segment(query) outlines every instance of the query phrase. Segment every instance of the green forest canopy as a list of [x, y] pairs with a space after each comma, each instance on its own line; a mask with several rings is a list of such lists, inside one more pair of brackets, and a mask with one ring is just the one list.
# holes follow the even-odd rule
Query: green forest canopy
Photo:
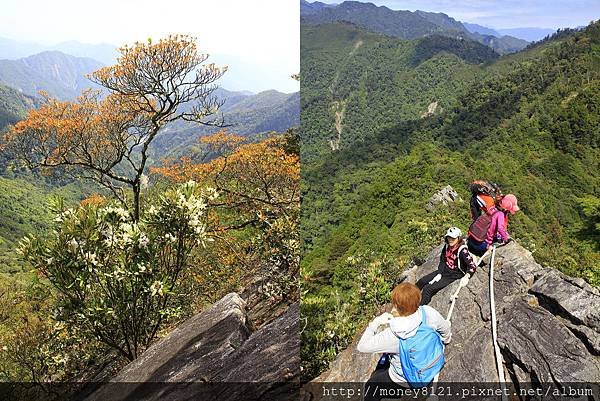
[[[370, 312], [379, 303], [387, 302], [388, 288], [402, 270], [438, 244], [448, 225], [469, 226], [467, 204], [459, 204], [430, 213], [423, 209], [429, 197], [449, 183], [467, 200], [467, 184], [474, 179], [488, 178], [501, 184], [505, 191], [517, 194], [522, 211], [510, 220], [509, 233], [535, 254], [536, 261], [582, 278], [594, 285], [600, 284], [600, 232], [598, 228], [598, 207], [600, 195], [600, 93], [600, 23], [594, 23], [581, 32], [571, 32], [513, 55], [477, 63], [457, 51], [422, 52], [423, 40], [403, 41], [374, 35], [344, 23], [302, 28], [302, 74], [303, 196], [301, 226], [304, 250], [301, 271], [304, 280], [302, 313], [310, 318], [301, 339], [305, 378], [315, 377], [346, 346]], [[328, 142], [333, 136], [338, 102], [345, 104], [338, 150], [333, 151]], [[421, 117], [433, 101], [442, 108], [429, 117]], [[440, 48], [436, 38], [428, 38], [431, 48]], [[311, 43], [313, 36], [323, 43]]]

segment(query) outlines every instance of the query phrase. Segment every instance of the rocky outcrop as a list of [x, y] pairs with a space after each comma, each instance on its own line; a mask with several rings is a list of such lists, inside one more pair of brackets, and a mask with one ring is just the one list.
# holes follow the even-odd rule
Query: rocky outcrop
[[428, 105], [427, 111], [423, 112], [420, 117], [425, 118], [430, 117], [437, 114], [440, 114], [443, 110], [439, 105], [438, 101], [434, 101]]
[[455, 202], [462, 201], [462, 200], [456, 191], [449, 185], [448, 185], [433, 195], [428, 201], [425, 207], [427, 211], [432, 212], [440, 205], [448, 206], [450, 204]]
[[[600, 326], [600, 297], [598, 291], [581, 280], [569, 277], [555, 270], [539, 266], [528, 251], [514, 242], [496, 250], [494, 269], [494, 290], [498, 329], [498, 341], [505, 369], [505, 380], [516, 388], [525, 387], [531, 383], [546, 383], [560, 387], [564, 383], [581, 382], [596, 383], [600, 381]], [[486, 264], [478, 269], [466, 288], [461, 290], [452, 317], [452, 342], [446, 347], [446, 364], [440, 375], [440, 382], [499, 382], [492, 339], [489, 294], [489, 278], [490, 260], [486, 259]], [[366, 381], [375, 367], [377, 356], [359, 354], [355, 347], [356, 342], [341, 353], [328, 371], [319, 376], [315, 381]], [[430, 255], [425, 263], [406, 271], [401, 279], [413, 282], [436, 268], [441, 247], [437, 247]], [[454, 292], [458, 283], [454, 283], [435, 295], [430, 304], [444, 315], [448, 312], [450, 295]], [[314, 393], [312, 399], [320, 399]]]
[[172, 400], [203, 399], [235, 400], [239, 399], [258, 400], [276, 396], [280, 399], [292, 398], [299, 373], [300, 358], [299, 351], [299, 305], [294, 303], [279, 317], [252, 333], [248, 325], [245, 301], [235, 292], [226, 296], [201, 313], [191, 318], [145, 351], [140, 357], [123, 368], [120, 373], [89, 396], [86, 400]]

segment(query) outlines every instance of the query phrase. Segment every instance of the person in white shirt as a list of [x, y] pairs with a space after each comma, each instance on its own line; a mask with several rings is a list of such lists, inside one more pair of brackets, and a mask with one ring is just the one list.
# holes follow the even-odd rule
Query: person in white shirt
[[[421, 292], [418, 287], [410, 283], [401, 283], [392, 290], [391, 297], [393, 308], [392, 313], [384, 313], [369, 323], [357, 346], [358, 352], [371, 353], [383, 353], [388, 354], [389, 362], [389, 368], [386, 363], [383, 368], [376, 369], [373, 373], [365, 386], [365, 389], [385, 386], [387, 388], [405, 389], [410, 387], [403, 375], [399, 354], [399, 338], [406, 339], [415, 335], [422, 320], [422, 313], [420, 308], [424, 308], [426, 324], [438, 332], [444, 344], [448, 344], [451, 339], [451, 329], [450, 322], [444, 319], [438, 311], [427, 305], [419, 306], [421, 299]], [[364, 394], [364, 400], [380, 400], [379, 394]], [[374, 383], [380, 386], [367, 386]], [[383, 330], [379, 331], [380, 326], [383, 326]]]

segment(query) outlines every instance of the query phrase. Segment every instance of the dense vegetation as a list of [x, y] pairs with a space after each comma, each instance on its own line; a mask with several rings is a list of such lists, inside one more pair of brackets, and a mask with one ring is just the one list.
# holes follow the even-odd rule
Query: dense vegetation
[[81, 186], [71, 184], [63, 186], [49, 185], [42, 180], [36, 180], [19, 178], [9, 179], [0, 176], [0, 274], [21, 272], [24, 268], [23, 264], [14, 252], [18, 243], [25, 235], [32, 233], [48, 233], [54, 215], [47, 209], [53, 197], [59, 196], [71, 203], [80, 200], [83, 192]]
[[0, 84], [0, 133], [6, 126], [13, 124], [24, 116], [27, 109], [35, 106], [37, 102], [34, 98], [21, 94], [16, 90]]
[[[594, 285], [600, 285], [600, 233], [598, 226], [600, 195], [600, 97], [597, 88], [600, 83], [600, 23], [594, 23], [581, 32], [572, 32], [482, 66], [473, 66], [453, 55], [454, 67], [447, 69], [448, 55], [442, 51], [414, 68], [415, 86], [428, 77], [438, 77], [443, 84], [423, 85], [431, 91], [411, 91], [409, 99], [393, 99], [405, 95], [398, 65], [411, 59], [406, 55], [384, 64], [386, 38], [358, 31], [353, 35], [333, 35], [331, 41], [319, 35], [323, 43], [311, 44], [313, 27], [303, 27], [302, 60], [303, 93], [302, 126], [304, 146], [302, 222], [303, 256], [301, 271], [303, 282], [302, 314], [309, 319], [301, 338], [305, 377], [310, 379], [326, 368], [334, 356], [346, 346], [376, 306], [387, 301], [387, 291], [402, 270], [427, 254], [436, 245], [449, 225], [468, 228], [468, 205], [462, 203], [428, 212], [424, 209], [429, 197], [448, 183], [468, 200], [467, 184], [473, 179], [488, 178], [500, 183], [506, 192], [517, 194], [522, 211], [510, 220], [509, 233], [534, 253], [536, 261], [582, 278]], [[332, 151], [326, 140], [335, 122], [330, 111], [335, 100], [325, 89], [333, 82], [343, 82], [349, 57], [334, 57], [333, 47], [340, 53], [353, 46], [359, 36], [378, 44], [379, 58], [373, 54], [371, 70], [382, 70], [374, 84], [387, 88], [379, 91], [388, 94], [385, 102], [367, 101], [364, 108], [346, 111], [339, 150]], [[441, 101], [444, 111], [427, 116], [425, 106], [434, 99]], [[336, 88], [348, 98], [359, 97], [360, 85]], [[413, 41], [395, 44], [396, 49], [416, 48]], [[428, 63], [432, 71], [424, 77], [420, 68]], [[340, 29], [327, 24], [318, 29]]]
[[[254, 324], [260, 325], [270, 318], [269, 311], [298, 300], [299, 243], [297, 226], [299, 211], [299, 151], [297, 135], [293, 129], [284, 134], [271, 133], [258, 142], [222, 131], [196, 142], [180, 162], [151, 170], [147, 151], [161, 129], [180, 119], [214, 127], [221, 121], [209, 119], [218, 109], [218, 102], [209, 96], [217, 87], [209, 84], [219, 78], [224, 71], [204, 63], [205, 56], [197, 52], [195, 40], [186, 36], [172, 36], [155, 42], [149, 41], [122, 48], [119, 65], [98, 70], [92, 75], [108, 93], [84, 92], [75, 102], [50, 99], [3, 133], [0, 187], [0, 382], [26, 382], [25, 387], [7, 395], [12, 398], [39, 399], [29, 389], [60, 400], [87, 380], [108, 377], [127, 360], [135, 359], [156, 337], [199, 309], [232, 291], [241, 291], [252, 284], [254, 300], [267, 310]], [[73, 388], [60, 389], [47, 387], [49, 382], [73, 382]], [[195, 71], [195, 81], [180, 71]], [[193, 107], [178, 107], [195, 100]], [[89, 188], [102, 191], [90, 195]], [[96, 183], [88, 188], [83, 182]]]

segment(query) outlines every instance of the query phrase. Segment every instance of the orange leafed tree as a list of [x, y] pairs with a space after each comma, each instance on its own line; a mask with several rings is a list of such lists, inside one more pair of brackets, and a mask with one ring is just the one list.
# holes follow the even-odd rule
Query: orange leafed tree
[[182, 158], [180, 162], [152, 169], [153, 172], [161, 174], [176, 182], [191, 180], [203, 182], [215, 187], [222, 195], [220, 203], [212, 206], [237, 210], [228, 222], [224, 222], [222, 229], [239, 228], [252, 224], [258, 223], [266, 218], [296, 213], [300, 199], [299, 181], [300, 175], [299, 156], [285, 151], [283, 136], [273, 136], [259, 142], [250, 142], [245, 138], [223, 131], [199, 139], [205, 153], [201, 157], [209, 160], [202, 162], [195, 162], [190, 158]]
[[[139, 219], [141, 186], [146, 169], [149, 147], [153, 140], [167, 124], [180, 119], [213, 126], [224, 126], [223, 120], [218, 111], [222, 103], [212, 95], [217, 87], [214, 83], [224, 74], [227, 68], [219, 68], [212, 64], [204, 64], [209, 55], [199, 53], [194, 39], [187, 36], [175, 35], [154, 43], [150, 40], [121, 48], [121, 55], [116, 65], [102, 68], [91, 74], [90, 79], [104, 88], [103, 91], [86, 91], [74, 102], [63, 102], [47, 97], [45, 104], [38, 109], [30, 111], [26, 119], [18, 123], [5, 135], [4, 142], [32, 168], [64, 168], [82, 177], [93, 179], [111, 190], [123, 204], [132, 208], [134, 219]], [[129, 206], [126, 189], [131, 190], [133, 200]]]
[[[221, 195], [216, 202], [211, 203], [213, 235], [221, 239], [218, 254], [214, 256], [222, 261], [216, 265], [230, 266], [226, 272], [212, 272], [213, 278], [215, 274], [231, 275], [232, 259], [240, 263], [246, 273], [255, 268], [262, 269], [262, 274], [268, 278], [263, 284], [271, 282], [276, 293], [266, 290], [270, 297], [295, 299], [297, 295], [297, 280], [299, 269], [299, 247], [298, 224], [300, 204], [300, 166], [298, 152], [289, 146], [294, 137], [292, 131], [286, 135], [273, 135], [259, 142], [252, 142], [245, 138], [223, 131], [200, 139], [200, 154], [194, 154], [175, 163], [152, 169], [153, 173], [160, 174], [176, 182], [192, 180], [215, 187]], [[235, 235], [242, 228], [247, 235]]]

